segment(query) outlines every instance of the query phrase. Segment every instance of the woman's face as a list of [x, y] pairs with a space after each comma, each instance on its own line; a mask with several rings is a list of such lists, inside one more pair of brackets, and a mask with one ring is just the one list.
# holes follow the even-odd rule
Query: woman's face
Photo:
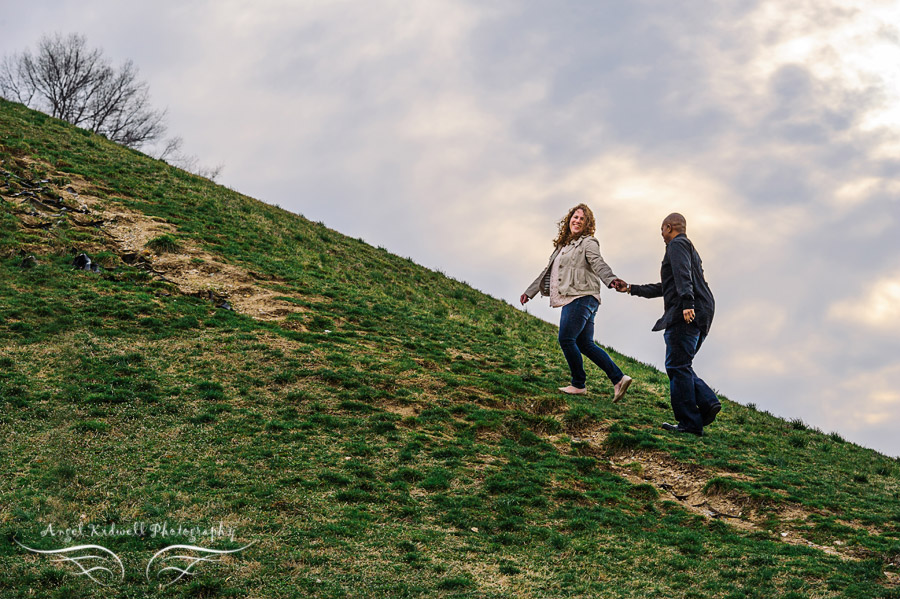
[[583, 209], [577, 209], [572, 215], [569, 222], [569, 228], [572, 233], [577, 235], [582, 231], [585, 225], [586, 219]]

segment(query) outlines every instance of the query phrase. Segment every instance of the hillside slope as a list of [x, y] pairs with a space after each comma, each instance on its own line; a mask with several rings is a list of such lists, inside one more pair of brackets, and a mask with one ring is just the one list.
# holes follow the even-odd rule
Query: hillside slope
[[[644, 364], [613, 354], [635, 382], [622, 404], [613, 405], [597, 371], [588, 374], [597, 384], [585, 397], [562, 397], [554, 390], [568, 378], [552, 326], [436, 272], [9, 102], [0, 101], [0, 467], [0, 597], [293, 597], [900, 597], [900, 480], [896, 461], [794, 422], [724, 400], [721, 417], [702, 439], [669, 436], [657, 426], [669, 413], [666, 376]], [[177, 543], [235, 552], [195, 566], [192, 574], [172, 583], [178, 572], [151, 570], [153, 554]], [[75, 564], [22, 548], [50, 551], [82, 544], [99, 544], [122, 559], [90, 580]], [[84, 252], [99, 266], [99, 272], [74, 269], [73, 259]]]

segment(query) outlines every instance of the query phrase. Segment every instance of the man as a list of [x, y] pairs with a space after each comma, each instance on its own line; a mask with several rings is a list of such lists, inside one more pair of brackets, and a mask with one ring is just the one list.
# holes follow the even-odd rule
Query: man
[[693, 359], [709, 332], [715, 309], [714, 298], [704, 277], [701, 260], [695, 248], [686, 235], [686, 220], [681, 214], [673, 213], [666, 217], [661, 226], [661, 233], [666, 245], [666, 252], [662, 263], [660, 283], [641, 285], [629, 285], [623, 282], [616, 282], [616, 290], [645, 298], [663, 297], [665, 313], [653, 328], [653, 332], [663, 330], [666, 344], [666, 371], [670, 381], [670, 398], [677, 425], [663, 423], [663, 428], [676, 433], [686, 433], [702, 436], [703, 427], [712, 423], [721, 409], [721, 405], [715, 394], [705, 382], [696, 375], [692, 367]]

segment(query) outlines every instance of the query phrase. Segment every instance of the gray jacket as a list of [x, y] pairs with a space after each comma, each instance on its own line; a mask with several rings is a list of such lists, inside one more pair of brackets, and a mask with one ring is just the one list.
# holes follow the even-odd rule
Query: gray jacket
[[[570, 296], [595, 295], [599, 294], [603, 286], [609, 287], [612, 282], [616, 277], [601, 255], [598, 240], [592, 236], [582, 236], [568, 245], [575, 246], [560, 259], [559, 278], [559, 295]], [[539, 292], [543, 295], [549, 295], [549, 288], [543, 285], [561, 248], [556, 248], [552, 254], [546, 267], [524, 293], [530, 298], [534, 298]]]

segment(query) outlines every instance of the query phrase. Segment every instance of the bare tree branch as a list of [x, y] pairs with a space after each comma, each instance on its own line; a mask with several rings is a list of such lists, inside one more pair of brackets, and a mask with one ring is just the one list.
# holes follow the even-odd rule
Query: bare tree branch
[[[4, 58], [0, 65], [0, 96], [26, 105], [104, 136], [111, 140], [136, 149], [162, 141], [166, 130], [166, 112], [151, 108], [148, 84], [138, 79], [138, 70], [130, 60], [117, 69], [112, 67], [100, 49], [88, 49], [85, 37], [77, 34], [63, 35], [56, 33], [42, 38], [34, 55], [28, 50]], [[220, 175], [224, 165], [213, 167], [201, 166], [197, 157], [182, 153], [183, 138], [175, 137], [168, 140], [158, 158], [190, 172], [214, 180]]]
[[7, 57], [0, 66], [0, 94], [11, 100], [17, 101], [61, 119], [103, 135], [114, 141], [135, 149], [162, 138], [166, 130], [165, 111], [154, 111], [150, 105], [148, 84], [138, 80], [138, 72], [130, 60], [117, 70], [112, 67], [99, 49], [88, 49], [84, 36], [73, 34], [64, 37], [59, 33], [40, 39], [36, 55], [27, 50], [21, 54]]
[[166, 144], [162, 151], [157, 155], [157, 159], [165, 161], [174, 156], [179, 155], [183, 144], [183, 138], [177, 136], [167, 140]]

